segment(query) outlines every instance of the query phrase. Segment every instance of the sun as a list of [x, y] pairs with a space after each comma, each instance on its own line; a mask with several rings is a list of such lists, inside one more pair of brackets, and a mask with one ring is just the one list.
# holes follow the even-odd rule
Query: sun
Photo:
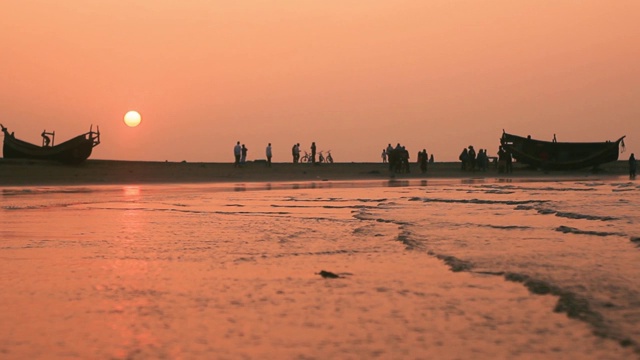
[[139, 125], [141, 121], [141, 115], [136, 111], [130, 111], [125, 114], [124, 119], [125, 124], [130, 127], [135, 127]]

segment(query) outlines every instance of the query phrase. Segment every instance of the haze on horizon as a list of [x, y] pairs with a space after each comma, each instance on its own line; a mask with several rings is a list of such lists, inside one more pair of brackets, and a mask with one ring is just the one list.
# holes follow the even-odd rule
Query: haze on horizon
[[[121, 1], [77, 0], [4, 1], [0, 8], [0, 121], [23, 140], [39, 143], [42, 129], [55, 130], [58, 143], [99, 124], [103, 143], [94, 149], [92, 158], [130, 160], [232, 162], [232, 148], [237, 140], [247, 145], [250, 159], [263, 158], [268, 141], [274, 145], [274, 161], [290, 161], [290, 147], [297, 142], [306, 150], [314, 140], [322, 150], [331, 150], [336, 161], [380, 161], [380, 151], [389, 143], [407, 145], [412, 157], [424, 147], [439, 160], [455, 161], [462, 148], [471, 145], [495, 154], [501, 130], [548, 140], [556, 134], [559, 141], [604, 141], [626, 136], [627, 151], [621, 159], [638, 152], [640, 68], [640, 2], [633, 0], [608, 1], [473, 0], [325, 1], [299, 0], [266, 1], [144, 0]], [[122, 118], [129, 109], [142, 113], [141, 126], [127, 128]]]

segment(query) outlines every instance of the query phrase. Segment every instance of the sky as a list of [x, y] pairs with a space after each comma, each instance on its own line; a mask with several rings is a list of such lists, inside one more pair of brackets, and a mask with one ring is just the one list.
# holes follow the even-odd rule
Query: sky
[[[272, 142], [275, 161], [290, 161], [291, 146], [297, 142], [306, 151], [314, 140], [319, 150], [330, 150], [337, 162], [376, 162], [387, 143], [406, 145], [412, 157], [423, 148], [438, 161], [455, 161], [463, 147], [486, 148], [490, 155], [496, 153], [502, 131], [551, 140], [555, 133], [558, 141], [613, 141], [626, 134], [624, 159], [640, 150], [640, 1], [634, 0], [357, 0], [218, 1], [214, 0], [2, 0], [0, 8], [0, 122], [21, 139], [40, 144], [42, 130], [55, 131], [57, 144], [99, 125], [102, 143], [92, 153], [94, 159], [207, 162], [233, 161], [233, 147], [238, 140], [248, 148], [248, 160], [263, 159], [267, 143]], [[142, 123], [131, 129], [122, 120], [129, 109], [141, 112]]]

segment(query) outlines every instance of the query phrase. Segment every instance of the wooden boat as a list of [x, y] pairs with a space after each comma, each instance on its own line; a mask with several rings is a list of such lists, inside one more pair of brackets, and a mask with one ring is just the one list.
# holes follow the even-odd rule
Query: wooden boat
[[90, 127], [90, 131], [59, 144], [55, 146], [48, 136], [56, 134], [43, 131], [42, 135], [43, 139], [43, 145], [39, 146], [16, 138], [13, 133], [9, 133], [7, 128], [0, 124], [4, 134], [3, 157], [9, 159], [27, 159], [48, 160], [61, 162], [67, 164], [77, 164], [83, 162], [91, 155], [92, 149], [100, 143], [100, 136], [99, 127], [95, 133]]
[[578, 169], [588, 167], [597, 167], [598, 165], [619, 160], [618, 159], [620, 143], [624, 149], [624, 136], [615, 141], [595, 142], [559, 142], [555, 141], [555, 134], [553, 141], [544, 141], [532, 139], [531, 137], [523, 137], [507, 133], [503, 129], [503, 134], [501, 138], [501, 144], [504, 149], [510, 153], [516, 161], [529, 165], [533, 167], [548, 170], [565, 170]]

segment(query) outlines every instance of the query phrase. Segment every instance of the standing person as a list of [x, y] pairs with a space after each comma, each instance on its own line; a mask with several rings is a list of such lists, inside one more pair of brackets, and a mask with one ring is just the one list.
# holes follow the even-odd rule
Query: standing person
[[512, 162], [513, 162], [511, 153], [509, 149], [504, 149], [505, 153], [506, 164], [506, 168], [505, 169], [507, 173], [512, 173], [513, 171]]
[[316, 146], [315, 142], [312, 142], [311, 147], [311, 160], [312, 164], [316, 165]]
[[241, 164], [245, 164], [246, 162], [247, 153], [248, 149], [245, 146], [245, 144], [242, 144], [241, 149], [241, 158], [240, 162]]
[[234, 154], [235, 160], [234, 167], [239, 167], [240, 165], [241, 152], [241, 148], [240, 141], [238, 141], [236, 145], [234, 147]]
[[629, 169], [630, 179], [635, 179], [636, 175], [637, 164], [636, 161], [634, 154], [635, 153], [632, 153], [629, 158], [628, 163], [629, 161]]
[[469, 160], [468, 152], [467, 148], [463, 148], [463, 150], [459, 156], [459, 160], [461, 161], [461, 170], [464, 171], [467, 169], [467, 164]]
[[476, 152], [473, 147], [473, 146], [470, 145], [468, 148], [468, 162], [469, 166], [467, 170], [474, 171], [475, 171], [476, 159]]
[[383, 149], [382, 151], [381, 158], [382, 156], [382, 161], [383, 163], [387, 163], [387, 156], [386, 149]]
[[272, 150], [271, 143], [268, 143], [268, 147], [267, 145], [266, 150], [267, 166], [270, 167], [271, 167]]
[[500, 173], [504, 173], [506, 168], [506, 153], [502, 146], [499, 146], [499, 149], [497, 154], [498, 156], [498, 172]]
[[292, 147], [292, 160], [294, 164], [297, 163], [296, 154], [296, 145], [295, 143]]
[[386, 155], [388, 159], [389, 169], [389, 171], [393, 171], [394, 169], [395, 164], [394, 163], [395, 158], [394, 153], [394, 149], [390, 143], [389, 143], [386, 149]]
[[294, 147], [294, 156], [295, 160], [294, 161], [295, 163], [299, 163], [300, 157], [300, 145], [298, 142]]
[[420, 151], [418, 155], [418, 160], [420, 168], [422, 173], [426, 173], [427, 172], [428, 154], [426, 151], [426, 149], [423, 149], [421, 153]]

